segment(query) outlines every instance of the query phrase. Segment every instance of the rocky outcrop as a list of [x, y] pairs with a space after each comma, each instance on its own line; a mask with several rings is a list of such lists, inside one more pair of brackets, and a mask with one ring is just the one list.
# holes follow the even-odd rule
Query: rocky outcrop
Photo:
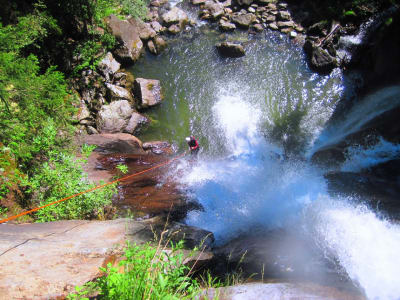
[[122, 248], [127, 240], [138, 243], [142, 243], [148, 240], [141, 237], [141, 232], [149, 226], [126, 218], [110, 221], [64, 221], [35, 224], [13, 225], [4, 224], [0, 225], [0, 266], [1, 270], [0, 293], [2, 299], [52, 299], [64, 297], [74, 290], [74, 286], [80, 286], [101, 276], [99, 268], [103, 267], [115, 257], [122, 254]]
[[157, 104], [161, 103], [162, 99], [162, 95], [160, 82], [157, 80], [140, 78], [136, 78], [134, 82], [134, 93], [135, 97], [139, 100], [139, 104], [141, 108], [145, 108], [157, 105]]
[[224, 42], [216, 45], [218, 51], [222, 56], [235, 58], [244, 56], [245, 54], [245, 52], [243, 47], [241, 44], [229, 42]]
[[131, 18], [127, 21], [134, 26], [139, 34], [140, 39], [146, 41], [156, 36], [156, 32], [149, 23], [146, 23], [138, 19], [132, 18]]
[[127, 100], [121, 100], [119, 101], [115, 101], [107, 105], [102, 106], [102, 107], [98, 114], [96, 122], [97, 126], [97, 130], [102, 133], [111, 133], [122, 132], [128, 124], [129, 121], [132, 115], [133, 111], [130, 104]]
[[125, 20], [120, 20], [116, 15], [111, 15], [107, 19], [107, 23], [110, 30], [112, 34], [116, 37], [119, 42], [119, 46], [114, 52], [118, 57], [122, 61], [128, 63], [133, 63], [138, 60], [144, 49], [142, 40], [140, 38], [139, 32], [137, 27], [133, 25], [129, 22]]
[[[163, 220], [155, 218], [155, 220], [135, 221], [131, 219], [120, 219], [109, 221], [87, 221], [79, 220], [17, 225], [7, 224], [0, 225], [0, 264], [1, 272], [0, 291], [1, 299], [63, 299], [70, 293], [75, 291], [75, 286], [81, 286], [105, 274], [99, 269], [110, 263], [114, 266], [121, 260], [124, 253], [123, 249], [128, 241], [132, 244], [141, 244], [153, 241], [154, 237], [154, 225], [175, 232], [176, 225], [170, 225]], [[179, 255], [183, 255], [181, 263], [196, 271], [207, 265], [213, 257], [212, 253], [201, 247], [201, 251], [179, 250]], [[201, 229], [191, 227], [186, 229], [183, 223], [179, 230], [187, 232], [192, 231], [202, 233]], [[200, 244], [203, 237], [201, 233], [193, 244]], [[161, 250], [169, 255], [173, 252], [168, 247]], [[166, 243], [168, 239], [164, 239], [162, 243]]]

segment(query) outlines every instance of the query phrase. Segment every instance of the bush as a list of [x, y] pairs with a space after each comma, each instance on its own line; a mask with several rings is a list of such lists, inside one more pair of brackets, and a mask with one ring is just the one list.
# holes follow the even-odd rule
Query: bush
[[[113, 299], [117, 300], [140, 299], [192, 299], [200, 292], [200, 286], [198, 282], [187, 275], [190, 270], [188, 266], [182, 265], [184, 257], [180, 250], [183, 248], [183, 240], [172, 248], [172, 252], [168, 254], [149, 244], [141, 245], [132, 245], [128, 244], [125, 250], [124, 260], [119, 263], [119, 268], [113, 267], [109, 264], [106, 268], [100, 268], [106, 274], [96, 282], [83, 287], [76, 287], [77, 293], [68, 295], [68, 299], [80, 299], [89, 292], [94, 291], [100, 292], [100, 299]], [[123, 272], [119, 271], [123, 267]]]
[[[84, 162], [70, 155], [64, 154], [52, 155], [50, 158], [48, 162], [44, 163], [31, 178], [24, 181], [25, 186], [29, 189], [26, 191], [32, 195], [32, 199], [35, 205], [41, 206], [87, 190], [96, 186], [88, 182], [86, 174], [83, 172], [81, 164]], [[37, 212], [35, 217], [38, 222], [44, 222], [65, 219], [80, 219], [101, 218], [104, 214], [104, 207], [111, 204], [112, 195], [116, 193], [116, 189], [115, 185], [110, 185], [100, 189], [84, 194], [60, 203], [42, 209]]]

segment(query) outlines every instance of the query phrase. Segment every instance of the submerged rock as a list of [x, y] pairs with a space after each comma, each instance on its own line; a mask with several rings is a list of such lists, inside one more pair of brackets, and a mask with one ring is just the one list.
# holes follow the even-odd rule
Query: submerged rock
[[216, 45], [217, 48], [219, 53], [223, 56], [235, 58], [244, 56], [245, 54], [245, 52], [243, 46], [240, 44], [228, 42], [224, 42]]
[[139, 100], [139, 105], [143, 108], [154, 106], [162, 102], [162, 97], [160, 81], [158, 80], [140, 78], [136, 78], [134, 82], [134, 93], [135, 97]]

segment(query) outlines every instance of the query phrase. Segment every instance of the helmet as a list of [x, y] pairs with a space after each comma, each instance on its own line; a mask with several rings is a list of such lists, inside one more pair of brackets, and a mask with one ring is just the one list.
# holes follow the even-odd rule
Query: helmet
[[185, 139], [188, 143], [191, 139], [190, 137], [186, 137]]

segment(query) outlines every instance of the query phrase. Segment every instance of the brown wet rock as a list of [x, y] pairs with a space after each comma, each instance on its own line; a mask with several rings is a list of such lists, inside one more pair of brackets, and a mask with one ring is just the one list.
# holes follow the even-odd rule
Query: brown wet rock
[[106, 154], [115, 153], [144, 154], [146, 154], [142, 148], [142, 143], [139, 139], [132, 135], [124, 133], [115, 133], [113, 134], [105, 133], [102, 134], [95, 134], [84, 137], [83, 143], [90, 145], [95, 145], [98, 147], [94, 151], [99, 152]]
[[[181, 192], [173, 176], [166, 175], [175, 162], [168, 163], [171, 158], [161, 155], [147, 154], [149, 155], [124, 154], [109, 154], [97, 158], [98, 168], [105, 170], [121, 178], [123, 174], [118, 174], [116, 166], [120, 164], [125, 164], [128, 168], [128, 172], [125, 176], [132, 174], [138, 174], [120, 182], [118, 188], [118, 194], [113, 201], [115, 205], [121, 209], [129, 208], [133, 211], [138, 211], [147, 213], [151, 215], [164, 214], [171, 213], [178, 218], [184, 216], [190, 205], [186, 201], [185, 197]], [[158, 168], [162, 163], [164, 165]], [[153, 170], [145, 171], [152, 168]]]

